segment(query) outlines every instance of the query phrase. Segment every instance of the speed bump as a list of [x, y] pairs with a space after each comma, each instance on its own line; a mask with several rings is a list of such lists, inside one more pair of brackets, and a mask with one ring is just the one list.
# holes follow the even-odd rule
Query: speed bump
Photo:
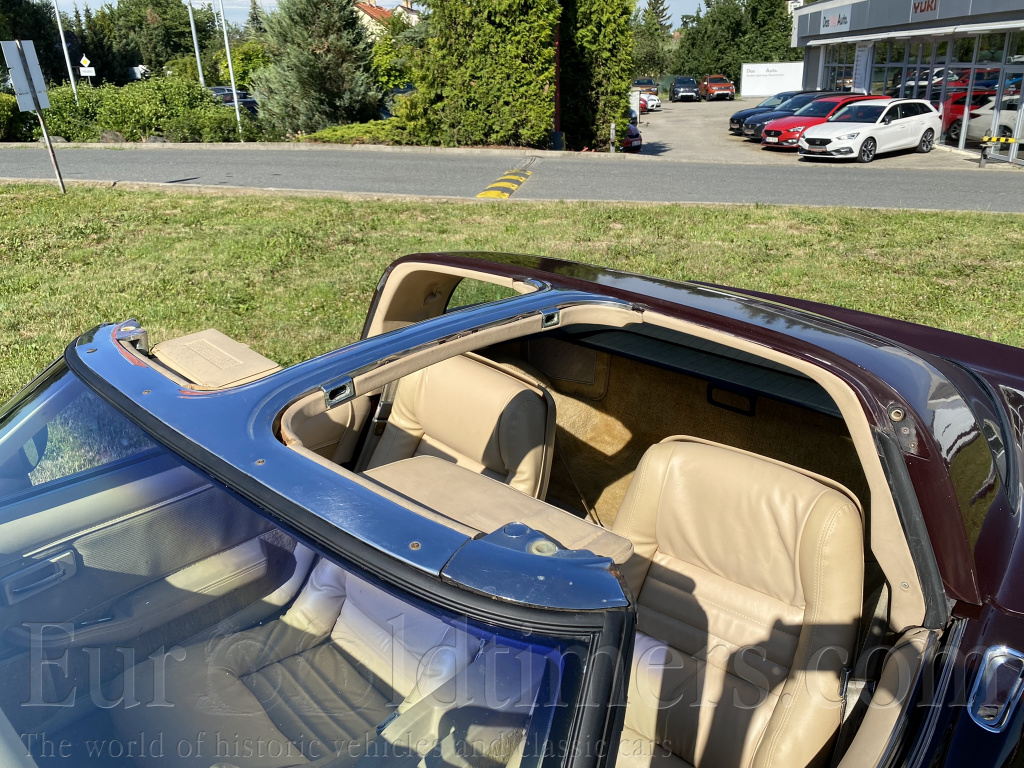
[[505, 199], [509, 198], [531, 175], [531, 171], [525, 169], [512, 169], [491, 184], [475, 197], [479, 198]]

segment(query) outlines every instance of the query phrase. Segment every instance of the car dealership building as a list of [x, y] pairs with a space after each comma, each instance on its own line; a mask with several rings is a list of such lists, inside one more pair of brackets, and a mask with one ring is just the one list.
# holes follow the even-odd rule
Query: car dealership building
[[804, 87], [809, 88], [861, 90], [868, 93], [929, 99], [943, 114], [941, 142], [961, 148], [977, 149], [987, 136], [1005, 140], [993, 145], [989, 157], [1013, 161], [1020, 147], [1006, 139], [1021, 139], [1024, 114], [1019, 108], [1024, 61], [1024, 0], [822, 0], [794, 11], [793, 45], [804, 47]]

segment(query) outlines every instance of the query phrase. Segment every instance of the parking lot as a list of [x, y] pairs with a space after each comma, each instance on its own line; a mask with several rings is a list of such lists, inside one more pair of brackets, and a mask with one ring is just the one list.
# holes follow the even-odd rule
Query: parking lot
[[[779, 150], [765, 149], [757, 142], [730, 134], [727, 129], [729, 116], [736, 111], [755, 106], [761, 99], [709, 102], [669, 102], [666, 95], [659, 110], [640, 116], [639, 127], [643, 136], [643, 155], [684, 162], [772, 165], [791, 165], [795, 163], [823, 163], [838, 164], [843, 161], [808, 160], [800, 158], [795, 150]], [[978, 155], [937, 146], [933, 152], [923, 155], [910, 150], [879, 156], [869, 167], [945, 170], [963, 170], [977, 167]], [[1001, 166], [991, 163], [986, 170]]]

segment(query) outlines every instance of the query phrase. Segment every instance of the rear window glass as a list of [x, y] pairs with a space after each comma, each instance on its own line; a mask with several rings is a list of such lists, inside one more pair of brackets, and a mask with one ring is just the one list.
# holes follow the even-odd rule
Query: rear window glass
[[449, 300], [446, 311], [451, 311], [455, 309], [497, 301], [518, 296], [518, 292], [511, 288], [484, 281], [471, 278], [464, 278], [456, 287]]

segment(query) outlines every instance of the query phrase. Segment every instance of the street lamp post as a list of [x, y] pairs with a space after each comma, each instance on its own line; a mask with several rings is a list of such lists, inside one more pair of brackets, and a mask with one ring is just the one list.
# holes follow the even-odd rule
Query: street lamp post
[[192, 0], [188, 0], [188, 10], [190, 21], [191, 30], [195, 53], [198, 71], [198, 75], [201, 86], [205, 88], [205, 80], [202, 67], [198, 43], [197, 34], [192, 5]]
[[74, 96], [77, 106], [78, 102], [78, 98], [76, 82], [74, 77], [67, 43], [64, 34], [60, 13], [57, 4], [57, 0], [53, 0], [53, 5], [57, 24], [61, 40], [63, 51], [68, 73]]
[[219, 0], [220, 6], [220, 12], [226, 52], [234, 104], [239, 135], [242, 135], [242, 129], [236, 84], [233, 71], [233, 67], [225, 13], [223, 0]]

